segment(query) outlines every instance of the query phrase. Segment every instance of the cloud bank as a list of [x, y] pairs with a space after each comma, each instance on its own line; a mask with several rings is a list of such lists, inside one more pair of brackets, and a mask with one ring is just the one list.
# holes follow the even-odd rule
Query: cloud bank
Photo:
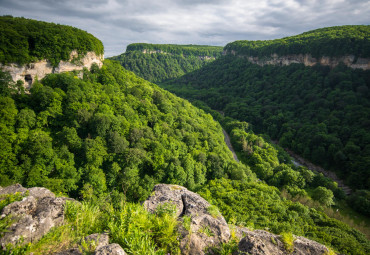
[[105, 48], [105, 56], [117, 55], [123, 52], [128, 44], [136, 42], [217, 45], [223, 46], [230, 42], [237, 40], [259, 40], [279, 38], [297, 34], [313, 29], [330, 26], [347, 25], [370, 24], [370, 1], [360, 0], [250, 0], [189, 0], [185, 1], [177, 0], [164, 0], [158, 1], [146, 0], [8, 0], [0, 0], [0, 15], [12, 15], [74, 26], [87, 31], [91, 33], [103, 41]]

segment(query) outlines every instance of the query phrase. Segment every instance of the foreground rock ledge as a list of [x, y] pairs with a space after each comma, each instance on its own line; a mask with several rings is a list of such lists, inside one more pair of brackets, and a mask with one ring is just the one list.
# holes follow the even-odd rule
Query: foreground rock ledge
[[320, 255], [329, 254], [329, 250], [323, 245], [314, 241], [304, 238], [305, 237], [294, 236], [293, 249], [291, 252], [286, 251], [282, 242], [280, 236], [261, 230], [250, 231], [245, 229], [243, 229], [242, 233], [245, 237], [240, 240], [238, 247], [238, 251], [233, 254], [236, 255], [242, 254], [259, 255], [282, 255], [286, 254], [299, 255]]
[[191, 220], [190, 231], [180, 227], [180, 232], [182, 237], [180, 241], [180, 247], [182, 254], [206, 254], [207, 248], [217, 246], [221, 243], [227, 242], [230, 237], [230, 230], [223, 216], [221, 215], [216, 216], [209, 213], [208, 209], [211, 205], [199, 195], [190, 191], [183, 187], [177, 185], [159, 184], [154, 187], [152, 194], [144, 203], [144, 207], [151, 212], [155, 212], [158, 206], [165, 203], [168, 203], [176, 205], [176, 214], [180, 219], [184, 216], [190, 216]]
[[38, 187], [27, 189], [18, 184], [16, 184], [0, 189], [0, 195], [14, 194], [17, 192], [22, 193], [24, 196], [28, 190], [29, 196], [24, 197], [22, 201], [14, 202], [8, 205], [2, 210], [0, 220], [9, 215], [11, 215], [16, 221], [9, 227], [0, 240], [0, 244], [3, 248], [8, 244], [15, 244], [23, 238], [24, 243], [32, 242], [36, 242], [52, 228], [52, 227], [61, 225], [64, 220], [64, 207], [66, 200], [72, 200], [72, 199], [60, 197], [56, 197], [51, 191], [45, 188], [38, 188]]

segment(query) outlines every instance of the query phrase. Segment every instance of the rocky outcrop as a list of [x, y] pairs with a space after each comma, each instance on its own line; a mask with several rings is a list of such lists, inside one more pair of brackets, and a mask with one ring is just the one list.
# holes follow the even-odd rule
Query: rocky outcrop
[[37, 62], [31, 63], [24, 65], [13, 64], [5, 65], [0, 64], [0, 68], [4, 71], [9, 72], [15, 82], [19, 80], [23, 81], [26, 89], [29, 89], [35, 80], [36, 78], [40, 79], [44, 78], [47, 74], [54, 73], [59, 73], [77, 70], [81, 70], [85, 67], [89, 69], [91, 68], [92, 64], [96, 63], [100, 68], [103, 64], [104, 56], [99, 56], [94, 53], [96, 52], [89, 52], [81, 58], [76, 51], [72, 51], [70, 55], [70, 61], [61, 61], [57, 67], [53, 67], [48, 60], [42, 60]]
[[25, 242], [33, 242], [38, 240], [49, 231], [52, 227], [57, 226], [62, 224], [64, 220], [64, 205], [66, 201], [72, 199], [59, 197], [57, 199], [54, 194], [49, 190], [44, 188], [33, 188], [27, 189], [18, 184], [16, 184], [0, 190], [0, 195], [12, 194], [19, 192], [25, 195], [28, 190], [28, 196], [24, 197], [22, 201], [13, 202], [5, 207], [4, 208], [1, 213], [0, 220], [7, 216], [12, 217], [15, 222], [10, 226], [0, 239], [0, 245], [4, 247], [7, 243], [15, 244], [21, 240]]
[[54, 254], [55, 255], [80, 255], [84, 254], [105, 255], [126, 255], [125, 251], [122, 249], [120, 245], [115, 243], [109, 244], [109, 238], [108, 234], [104, 233], [98, 234], [100, 233], [95, 233], [84, 238], [83, 241], [85, 242], [85, 246], [81, 246], [78, 248], [74, 248]]
[[121, 246], [115, 243], [114, 243], [102, 247], [96, 250], [95, 255], [126, 255], [125, 251], [121, 248]]
[[315, 58], [310, 54], [295, 54], [283, 56], [279, 56], [276, 54], [272, 54], [271, 56], [261, 57], [248, 56], [244, 55], [240, 55], [234, 51], [225, 51], [224, 54], [228, 54], [235, 55], [240, 57], [245, 58], [250, 62], [261, 66], [268, 65], [275, 65], [284, 66], [289, 65], [295, 63], [303, 64], [306, 66], [312, 66], [318, 64], [331, 67], [332, 68], [342, 63], [351, 68], [356, 69], [370, 70], [370, 59], [364, 58], [358, 58], [353, 55], [348, 55], [340, 57], [331, 57], [323, 56], [319, 58]]
[[301, 237], [294, 236], [295, 240], [294, 240], [292, 249], [291, 251], [287, 251], [284, 244], [281, 240], [280, 236], [275, 235], [266, 231], [261, 230], [257, 230], [253, 231], [243, 230], [243, 235], [246, 236], [240, 240], [238, 247], [238, 251], [233, 254], [236, 255], [240, 254], [261, 255], [282, 255], [286, 254], [299, 255], [321, 255], [329, 253], [328, 249], [323, 245], [311, 240]]
[[176, 214], [182, 221], [184, 216], [190, 217], [190, 229], [185, 229], [184, 227], [180, 227], [180, 232], [182, 237], [180, 241], [180, 248], [183, 254], [205, 254], [208, 248], [219, 245], [222, 242], [227, 242], [230, 237], [230, 230], [225, 220], [222, 215], [211, 215], [210, 210], [210, 204], [199, 195], [190, 191], [183, 187], [176, 185], [158, 184], [153, 188], [153, 193], [144, 203], [144, 207], [151, 212], [156, 212], [158, 206], [167, 203], [176, 205]]

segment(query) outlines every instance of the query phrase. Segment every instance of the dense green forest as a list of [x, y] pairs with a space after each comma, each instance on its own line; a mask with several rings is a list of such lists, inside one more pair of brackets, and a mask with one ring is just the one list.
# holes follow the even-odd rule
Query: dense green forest
[[127, 46], [126, 53], [134, 51], [139, 51], [143, 52], [144, 50], [151, 51], [156, 51], [165, 53], [169, 54], [189, 56], [206, 56], [215, 58], [221, 56], [224, 47], [218, 46], [196, 45], [187, 45], [165, 44], [158, 44], [138, 43], [134, 43]]
[[[149, 81], [154, 82], [161, 82], [170, 79], [176, 78], [192, 71], [197, 70], [221, 55], [223, 48], [214, 46], [184, 45], [151, 44], [146, 44], [138, 43], [136, 44], [131, 44], [127, 46], [126, 53], [110, 58], [111, 59], [119, 61], [122, 66]], [[149, 51], [155, 51], [152, 53], [143, 53], [144, 50]]]
[[126, 193], [128, 197], [137, 201], [145, 199], [155, 184], [161, 182], [178, 184], [193, 189], [211, 179], [223, 177], [241, 179], [248, 179], [252, 174], [248, 168], [235, 162], [223, 139], [220, 125], [212, 120], [211, 116], [196, 108], [186, 101], [178, 98], [123, 69], [119, 64], [107, 61], [102, 69], [84, 73], [84, 80], [78, 79], [71, 74], [49, 75], [40, 83], [34, 83], [29, 95], [7, 93], [13, 97], [1, 97], [2, 146], [0, 168], [2, 186], [17, 182], [30, 186], [43, 186], [52, 190], [75, 195], [89, 184], [96, 195], [115, 189]]
[[94, 51], [98, 55], [104, 54], [104, 49], [101, 41], [92, 35], [79, 29], [69, 26], [44, 22], [23, 18], [15, 18], [11, 16], [0, 16], [0, 63], [4, 64], [13, 63], [24, 64], [44, 59], [48, 59], [53, 66], [57, 66], [61, 60], [68, 61], [70, 58], [70, 53], [75, 50], [82, 55], [90, 51]]
[[[319, 187], [325, 191], [336, 188], [334, 183], [322, 178], [303, 168], [294, 171], [287, 155], [270, 145], [250, 130], [248, 123], [228, 119], [226, 126], [233, 139], [248, 143], [253, 153], [254, 160], [249, 161], [247, 166], [234, 160], [224, 142], [221, 127], [210, 115], [173, 95], [123, 69], [118, 63], [107, 60], [100, 70], [95, 66], [89, 71], [85, 69], [82, 81], [72, 74], [51, 74], [33, 85], [30, 94], [21, 93], [6, 74], [2, 73], [1, 94], [0, 130], [2, 147], [1, 154], [1, 187], [17, 182], [27, 186], [44, 186], [55, 192], [60, 192], [76, 198], [83, 197], [89, 202], [80, 208], [72, 208], [72, 215], [67, 210], [67, 218], [86, 215], [86, 222], [73, 221], [69, 224], [82, 224], [78, 233], [72, 231], [68, 236], [81, 235], [110, 228], [112, 238], [133, 252], [140, 250], [152, 249], [171, 251], [176, 248], [176, 232], [172, 229], [165, 233], [171, 242], [166, 244], [147, 233], [162, 221], [174, 224], [172, 218], [154, 219], [138, 205], [124, 203], [123, 209], [121, 201], [142, 201], [148, 197], [154, 184], [162, 182], [183, 185], [195, 191], [200, 190], [204, 196], [218, 206], [229, 222], [256, 228], [267, 228], [276, 233], [289, 232], [310, 237], [347, 254], [366, 254], [369, 250], [369, 244], [364, 235], [346, 225], [326, 216], [322, 209], [338, 200], [331, 190], [317, 212], [304, 205], [287, 201], [277, 189], [258, 182], [250, 169], [269, 172], [276, 182], [281, 182], [290, 195], [301, 196], [310, 199], [302, 188], [306, 186]], [[246, 194], [252, 194], [257, 191], [265, 198], [248, 196], [247, 204], [236, 204], [231, 207], [223, 207], [216, 193], [210, 198], [208, 190], [212, 191], [214, 185], [219, 182], [229, 185], [229, 180], [236, 180], [235, 188]], [[67, 231], [64, 227], [49, 235], [44, 243], [61, 235], [60, 231]], [[249, 210], [251, 201], [258, 207], [243, 216], [239, 212]], [[90, 224], [88, 215], [96, 215], [100, 217]], [[337, 242], [335, 235], [343, 235], [342, 241], [346, 246]], [[141, 235], [132, 235], [144, 225], [146, 226]], [[138, 223], [134, 225], [135, 218], [127, 218], [132, 212], [137, 216]], [[130, 236], [130, 241], [120, 239], [123, 234]], [[129, 230], [125, 222], [134, 220]], [[305, 213], [292, 212], [292, 207]], [[293, 220], [305, 225], [300, 227]], [[147, 242], [146, 247], [137, 243]], [[38, 244], [30, 248], [37, 250]], [[269, 209], [261, 210], [258, 206]]]
[[222, 111], [228, 116], [241, 120], [245, 120], [251, 123], [255, 132], [268, 134], [272, 139], [280, 141], [281, 146], [290, 148], [299, 154], [326, 168], [333, 169], [355, 189], [370, 189], [370, 174], [368, 170], [370, 166], [370, 138], [369, 133], [370, 105], [369, 96], [370, 78], [369, 71], [353, 70], [344, 66], [339, 66], [333, 69], [321, 66], [308, 67], [298, 64], [283, 67], [273, 66], [257, 66], [237, 57], [227, 56], [214, 62], [199, 70], [167, 83], [164, 87], [177, 94], [186, 98], [200, 100], [207, 103], [211, 108]]
[[340, 26], [323, 28], [310, 31], [294, 36], [272, 40], [249, 41], [243, 40], [230, 43], [225, 46], [225, 50], [229, 52], [233, 51], [237, 54], [251, 56], [268, 57], [275, 53], [281, 56], [292, 54], [310, 54], [315, 57], [327, 56], [331, 57], [335, 57], [347, 55], [353, 55], [366, 58], [370, 57], [370, 25], [360, 25], [354, 26], [349, 25], [347, 26]]

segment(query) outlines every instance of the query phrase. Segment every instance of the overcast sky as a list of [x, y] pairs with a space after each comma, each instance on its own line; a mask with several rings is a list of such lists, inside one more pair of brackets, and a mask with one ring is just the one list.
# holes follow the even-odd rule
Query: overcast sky
[[87, 31], [99, 38], [104, 44], [106, 57], [120, 54], [125, 51], [127, 45], [135, 42], [158, 43], [225, 45], [229, 42], [241, 40], [274, 39], [297, 34], [314, 29], [328, 26], [370, 24], [370, 0], [255, 0], [132, 0], [0, 0], [0, 15], [7, 14], [62, 24], [71, 25]]

